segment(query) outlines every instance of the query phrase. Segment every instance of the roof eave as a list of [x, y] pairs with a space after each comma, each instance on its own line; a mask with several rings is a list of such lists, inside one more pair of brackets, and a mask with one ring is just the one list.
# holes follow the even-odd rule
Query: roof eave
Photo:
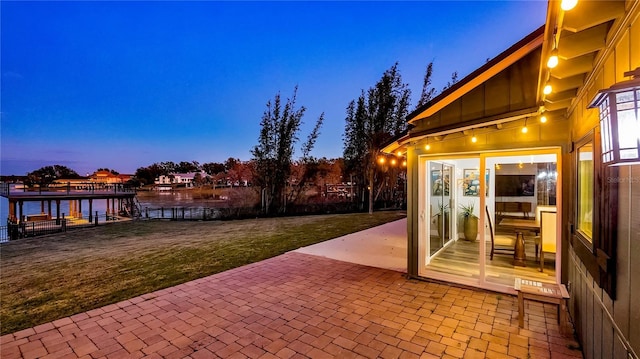
[[423, 118], [431, 116], [453, 102], [516, 62], [528, 54], [542, 45], [545, 32], [545, 24], [539, 28], [467, 76], [424, 105], [418, 108], [406, 117], [410, 125]]

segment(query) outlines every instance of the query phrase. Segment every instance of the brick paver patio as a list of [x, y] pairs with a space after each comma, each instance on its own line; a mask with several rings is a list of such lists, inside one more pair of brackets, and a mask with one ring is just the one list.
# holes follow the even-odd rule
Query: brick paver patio
[[35, 327], [1, 337], [1, 358], [308, 358], [583, 358], [572, 337], [560, 335], [555, 307], [528, 301], [524, 329], [518, 328], [516, 297], [435, 283], [407, 280], [402, 273], [292, 252], [277, 257]]

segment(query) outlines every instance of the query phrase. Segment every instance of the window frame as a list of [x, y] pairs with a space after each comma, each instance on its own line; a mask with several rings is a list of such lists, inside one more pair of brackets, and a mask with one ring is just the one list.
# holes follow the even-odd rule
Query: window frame
[[[573, 211], [570, 242], [576, 253], [598, 285], [608, 293], [611, 299], [615, 301], [616, 266], [618, 190], [618, 181], [610, 179], [618, 177], [618, 167], [602, 164], [600, 127], [596, 127], [573, 145], [573, 183], [575, 189], [572, 193], [574, 198], [572, 206]], [[579, 148], [590, 142], [593, 146], [594, 185], [593, 192], [593, 221], [591, 242], [585, 238], [576, 228], [578, 216], [578, 190]]]
[[[596, 199], [596, 181], [595, 179], [597, 172], [596, 144], [594, 138], [593, 132], [591, 132], [575, 144], [575, 159], [574, 163], [575, 171], [575, 179], [576, 183], [574, 197], [576, 199], [573, 218], [575, 225], [574, 235], [587, 247], [591, 247], [591, 252], [595, 253], [594, 239], [597, 235], [598, 232], [596, 228], [598, 224], [596, 219], [598, 211]], [[592, 148], [592, 173], [594, 177], [592, 184], [592, 196], [591, 200], [592, 206], [591, 238], [587, 238], [584, 232], [580, 231], [578, 227], [580, 214], [579, 206], [580, 204], [580, 152], [579, 150], [588, 144], [591, 144]]]

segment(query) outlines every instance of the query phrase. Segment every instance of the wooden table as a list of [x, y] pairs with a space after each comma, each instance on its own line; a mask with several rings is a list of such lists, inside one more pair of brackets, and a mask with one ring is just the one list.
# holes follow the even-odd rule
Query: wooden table
[[528, 231], [539, 233], [540, 229], [540, 225], [539, 222], [533, 220], [519, 219], [505, 218], [498, 224], [502, 227], [511, 228], [515, 230], [516, 234], [516, 239], [514, 249], [514, 265], [522, 266], [526, 266], [525, 241], [523, 232]]
[[556, 304], [558, 307], [558, 321], [561, 334], [566, 324], [567, 301], [570, 296], [564, 284], [552, 284], [520, 279], [516, 277], [514, 287], [518, 293], [519, 327], [524, 328], [524, 300], [527, 299], [545, 303]]

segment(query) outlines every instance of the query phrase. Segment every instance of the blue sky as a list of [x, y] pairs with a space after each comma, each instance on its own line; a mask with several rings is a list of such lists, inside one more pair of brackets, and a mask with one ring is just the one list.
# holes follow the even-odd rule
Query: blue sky
[[267, 102], [279, 91], [286, 99], [298, 84], [298, 104], [307, 108], [300, 137], [303, 141], [319, 114], [325, 111], [325, 122], [312, 155], [331, 158], [342, 156], [345, 107], [364, 90], [375, 84], [385, 70], [398, 61], [403, 80], [411, 86], [413, 107], [419, 97], [426, 65], [434, 60], [434, 87], [440, 92], [455, 70], [462, 78], [543, 24], [547, 5], [546, 1], [320, 2], [130, 2], [126, 1], [50, 2], [1, 2], [1, 112], [0, 175], [23, 174], [46, 165], [63, 164], [83, 175], [103, 166], [125, 173], [134, 173], [137, 168], [163, 161], [221, 162], [230, 157], [250, 160], [250, 149], [257, 143], [259, 123]]

